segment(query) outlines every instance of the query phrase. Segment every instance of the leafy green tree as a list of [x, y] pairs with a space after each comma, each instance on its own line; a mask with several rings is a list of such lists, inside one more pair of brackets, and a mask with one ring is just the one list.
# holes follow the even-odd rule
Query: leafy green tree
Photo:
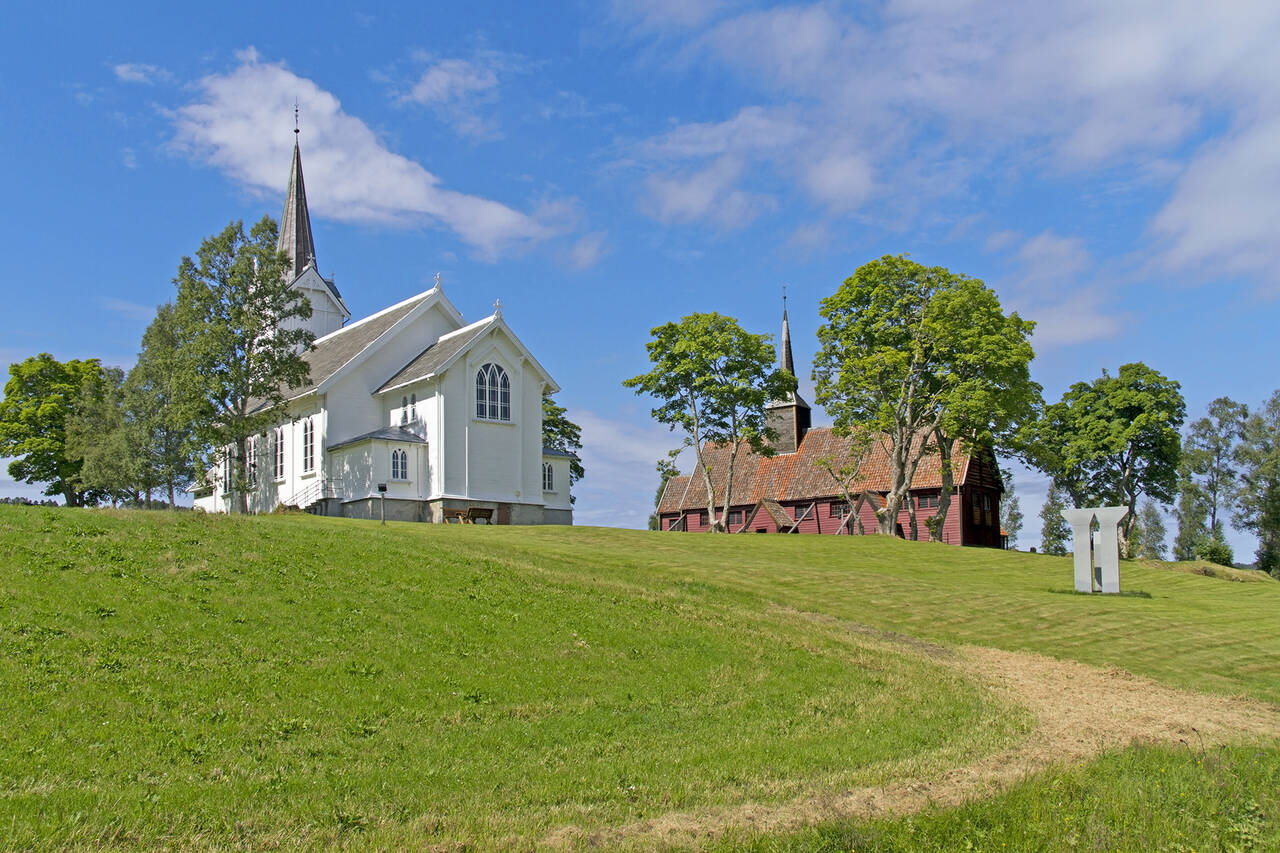
[[[570, 454], [570, 487], [585, 476], [585, 470], [578, 453], [582, 449], [581, 436], [581, 428], [567, 417], [567, 409], [556, 404], [549, 393], [542, 396], [542, 429], [544, 446]], [[570, 494], [571, 503], [576, 503], [576, 496]]]
[[[924, 453], [939, 452], [945, 477], [936, 524], [943, 525], [953, 489], [945, 486], [952, 474], [950, 460], [957, 439], [975, 446], [996, 444], [1036, 411], [1040, 387], [1029, 380], [1029, 364], [1034, 355], [1029, 340], [1034, 325], [1015, 314], [1005, 315], [993, 291], [978, 280], [952, 273], [941, 267], [925, 267], [902, 256], [885, 256], [861, 266], [832, 296], [822, 300], [820, 314], [826, 322], [818, 330], [820, 345], [813, 372], [817, 400], [832, 415], [837, 432], [858, 426], [881, 434], [890, 469], [890, 489], [877, 516], [880, 533], [890, 535]], [[918, 538], [913, 514], [911, 538]]]
[[1196, 556], [1200, 559], [1220, 565], [1231, 567], [1234, 563], [1233, 548], [1224, 540], [1212, 535], [1197, 542]]
[[1248, 412], [1247, 407], [1226, 397], [1219, 397], [1209, 404], [1207, 415], [1190, 424], [1183, 451], [1185, 468], [1194, 479], [1207, 503], [1208, 511], [1208, 529], [1218, 538], [1224, 538], [1224, 510], [1235, 493], [1237, 477], [1234, 455]]
[[47, 352], [11, 365], [0, 407], [0, 456], [16, 457], [8, 467], [9, 474], [23, 483], [46, 483], [45, 495], [62, 495], [67, 506], [82, 506], [92, 495], [87, 491], [81, 478], [82, 459], [67, 454], [67, 425], [88, 389], [100, 389], [105, 376], [98, 359], [58, 361]]
[[1067, 543], [1071, 535], [1071, 529], [1062, 515], [1062, 511], [1067, 508], [1067, 494], [1055, 483], [1051, 482], [1046, 498], [1039, 515], [1042, 521], [1041, 536], [1041, 549], [1043, 553], [1054, 555], [1064, 555], [1068, 553]]
[[1015, 490], [1013, 478], [1006, 472], [1002, 472], [1005, 489], [1001, 498], [1000, 509], [1000, 525], [1004, 529], [1011, 549], [1016, 549], [1016, 545], [1024, 519], [1024, 515], [1020, 508], [1020, 502]]
[[113, 506], [122, 501], [139, 503], [144, 494], [148, 500], [155, 481], [149, 479], [140, 451], [139, 435], [126, 410], [124, 395], [125, 373], [118, 368], [103, 368], [101, 381], [86, 385], [82, 390], [80, 399], [67, 422], [67, 456], [81, 460], [81, 481], [86, 490], [111, 500]]
[[276, 223], [266, 216], [246, 235], [241, 221], [231, 223], [222, 232], [203, 241], [195, 260], [183, 257], [175, 281], [178, 290], [176, 313], [183, 356], [190, 359], [189, 377], [197, 391], [201, 411], [197, 421], [204, 444], [212, 446], [216, 457], [231, 455], [234, 505], [241, 512], [247, 511], [247, 438], [276, 422], [288, 389], [305, 385], [310, 369], [301, 354], [312, 342], [314, 335], [290, 321], [309, 318], [312, 306], [301, 292], [290, 287], [285, 275], [290, 266], [287, 254], [276, 250]]
[[1177, 533], [1175, 537], [1173, 549], [1173, 559], [1185, 561], [1196, 559], [1199, 542], [1209, 536], [1207, 503], [1199, 486], [1184, 464], [1179, 468], [1179, 484], [1178, 501], [1174, 513], [1177, 524]]
[[1132, 526], [1127, 550], [1130, 555], [1136, 558], [1155, 560], [1165, 560], [1167, 552], [1166, 540], [1167, 531], [1162, 514], [1158, 506], [1149, 500], [1144, 502], [1140, 511], [1138, 521]]
[[1076, 382], [1065, 394], [1060, 402], [1047, 407], [1042, 418], [1024, 432], [1031, 460], [1067, 492], [1077, 507], [1105, 504], [1126, 506], [1130, 510], [1121, 524], [1121, 543], [1126, 543], [1137, 518], [1137, 499], [1144, 494], [1164, 504], [1173, 502], [1181, 456], [1180, 430], [1186, 411], [1179, 384], [1141, 363], [1123, 365], [1114, 377], [1105, 372], [1091, 383]]
[[[752, 334], [743, 330], [736, 319], [715, 313], [695, 313], [651, 330], [653, 338], [646, 346], [653, 370], [625, 381], [623, 385], [656, 398], [661, 405], [651, 411], [657, 421], [685, 431], [696, 452], [696, 464], [705, 484], [712, 531], [725, 532], [732, 499], [734, 469], [739, 452], [745, 447], [763, 455], [773, 455], [767, 441], [777, 436], [766, 425], [765, 404], [796, 390], [795, 376], [773, 368], [775, 353], [767, 335]], [[707, 444], [727, 447], [729, 454], [723, 493], [717, 493], [705, 452]]]
[[676, 461], [683, 450], [683, 446], [669, 451], [666, 457], [657, 461], [656, 468], [660, 480], [654, 501], [655, 511], [648, 517], [648, 530], [661, 530], [661, 520], [656, 510], [660, 506], [663, 495], [669, 481], [679, 475], [679, 469]]
[[179, 325], [176, 309], [171, 303], [160, 306], [155, 318], [144, 333], [138, 361], [128, 375], [123, 388], [123, 403], [138, 434], [139, 449], [152, 482], [166, 490], [170, 507], [176, 506], [176, 492], [191, 483], [195, 477], [199, 446], [196, 433], [196, 423], [202, 411], [202, 398], [195, 392], [200, 386], [194, 374], [194, 363], [182, 350], [182, 330]]
[[1256, 558], [1256, 566], [1280, 579], [1280, 391], [1275, 391], [1260, 410], [1246, 418], [1235, 457], [1239, 470], [1239, 485], [1236, 503], [1236, 516], [1240, 524], [1257, 535], [1259, 542]]

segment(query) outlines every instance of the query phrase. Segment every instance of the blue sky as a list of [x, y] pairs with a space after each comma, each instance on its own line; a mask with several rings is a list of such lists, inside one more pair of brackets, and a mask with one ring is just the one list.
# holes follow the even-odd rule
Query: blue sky
[[[171, 298], [177, 262], [230, 220], [280, 215], [297, 99], [318, 259], [359, 317], [427, 288], [435, 271], [467, 319], [483, 317], [499, 297], [508, 321], [564, 388], [558, 399], [584, 427], [586, 478], [579, 486], [579, 522], [642, 526], [654, 496], [654, 461], [680, 440], [649, 419], [649, 405], [619, 384], [644, 369], [649, 328], [694, 310], [728, 312], [753, 331], [777, 333], [782, 285], [787, 284], [797, 365], [811, 364], [818, 303], [863, 261], [898, 251], [986, 280], [1008, 306], [1037, 321], [1035, 375], [1052, 401], [1071, 383], [1139, 359], [1182, 383], [1192, 417], [1220, 394], [1256, 405], [1280, 385], [1272, 357], [1280, 281], [1280, 55], [1280, 8], [1271, 3], [1008, 4], [994, 1], [776, 5], [682, 0], [640, 2], [409, 4], [397, 9], [331, 4], [128, 5], [128, 11], [58, 3], [10, 9], [0, 41], [0, 166], [6, 198], [0, 212], [5, 312], [0, 318], [0, 362], [44, 351], [128, 366], [155, 305]], [[1023, 545], [1036, 542], [1042, 477], [1021, 471], [1016, 481], [1028, 519]], [[2, 475], [0, 493], [33, 493]], [[1251, 539], [1237, 537], [1239, 556], [1252, 554]]]

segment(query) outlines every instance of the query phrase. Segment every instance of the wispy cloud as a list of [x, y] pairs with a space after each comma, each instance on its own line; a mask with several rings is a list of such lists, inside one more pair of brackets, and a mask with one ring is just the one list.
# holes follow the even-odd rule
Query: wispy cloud
[[543, 201], [527, 214], [501, 202], [444, 188], [441, 179], [417, 162], [390, 150], [362, 120], [345, 112], [336, 96], [278, 63], [265, 62], [251, 49], [240, 54], [240, 64], [231, 72], [207, 76], [198, 83], [199, 97], [174, 113], [175, 149], [210, 164], [246, 186], [267, 193], [279, 193], [293, 140], [291, 118], [296, 97], [304, 119], [303, 141], [310, 203], [314, 215], [345, 221], [403, 224], [432, 224], [450, 230], [486, 260], [527, 247], [565, 231], [558, 204]]
[[108, 311], [130, 320], [141, 321], [150, 321], [156, 316], [156, 307], [143, 305], [112, 297], [105, 297], [100, 299], [101, 306]]
[[569, 263], [575, 270], [584, 270], [595, 266], [608, 250], [605, 242], [606, 234], [602, 230], [588, 233], [575, 242], [569, 251]]
[[[641, 192], [647, 197], [681, 176], [724, 175], [712, 166], [728, 154], [752, 164], [714, 187], [716, 199], [759, 190], [763, 176], [794, 191], [772, 190], [781, 207], [811, 202], [835, 217], [856, 214], [874, 223], [896, 225], [968, 196], [972, 181], [997, 169], [1011, 179], [1023, 175], [1140, 173], [1157, 161], [1165, 178], [1182, 170], [1167, 204], [1151, 224], [1150, 235], [1161, 243], [1163, 269], [1184, 272], [1225, 269], [1257, 275], [1280, 267], [1280, 245], [1266, 229], [1280, 208], [1280, 100], [1273, 92], [1280, 75], [1280, 6], [1260, 0], [1232, 3], [1207, 15], [1202, 4], [1185, 0], [1010, 5], [999, 0], [940, 3], [935, 0], [898, 0], [872, 13], [825, 2], [747, 10], [700, 4], [685, 15], [660, 2], [619, 5], [617, 16], [636, 38], [684, 66], [731, 74], [756, 93], [755, 102], [718, 121], [690, 120], [634, 146], [635, 158], [645, 169]], [[680, 205], [650, 204], [645, 209], [664, 222], [695, 221], [696, 217], [673, 215]], [[1226, 127], [1226, 137], [1215, 139], [1214, 128]]]
[[1009, 305], [1025, 317], [1037, 320], [1035, 339], [1037, 348], [1049, 348], [1112, 338], [1124, 327], [1125, 316], [1112, 305], [1115, 291], [1095, 282], [1096, 262], [1081, 238], [1062, 236], [1048, 230], [1024, 241], [1012, 255], [1010, 272], [997, 283], [997, 289], [1005, 295]]
[[169, 83], [174, 82], [174, 77], [170, 71], [155, 65], [142, 63], [122, 63], [114, 65], [112, 69], [117, 79], [122, 82], [146, 84]]
[[479, 110], [482, 105], [496, 100], [500, 70], [510, 69], [512, 65], [504, 55], [490, 52], [472, 59], [450, 58], [430, 59], [410, 89], [398, 99], [403, 103], [412, 103], [432, 109], [440, 120], [451, 126], [458, 135], [478, 139], [494, 139], [500, 136], [496, 118], [480, 116]]

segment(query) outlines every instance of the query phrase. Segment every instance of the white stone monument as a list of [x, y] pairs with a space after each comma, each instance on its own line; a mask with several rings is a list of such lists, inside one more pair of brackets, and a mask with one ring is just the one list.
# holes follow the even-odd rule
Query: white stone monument
[[[1127, 507], [1096, 507], [1090, 508], [1062, 510], [1062, 515], [1072, 528], [1074, 544], [1074, 578], [1076, 591], [1091, 593], [1100, 590], [1104, 593], [1119, 593], [1119, 523], [1128, 513]], [[1091, 528], [1095, 517], [1099, 525], [1096, 542], [1092, 534]]]

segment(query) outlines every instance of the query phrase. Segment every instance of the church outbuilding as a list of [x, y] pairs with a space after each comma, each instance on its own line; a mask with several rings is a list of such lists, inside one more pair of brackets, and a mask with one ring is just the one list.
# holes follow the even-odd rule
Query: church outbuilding
[[[571, 524], [570, 456], [542, 444], [542, 397], [560, 388], [507, 324], [498, 303], [490, 316], [468, 324], [445, 295], [438, 275], [434, 287], [354, 322], [334, 282], [319, 274], [306, 199], [300, 151], [296, 142], [288, 190], [277, 245], [291, 257], [293, 284], [312, 302], [312, 318], [297, 322], [317, 334], [313, 347], [303, 355], [310, 367], [310, 383], [287, 391], [284, 413], [276, 426], [250, 439], [247, 503], [251, 512], [265, 512], [282, 505], [324, 515], [432, 522], [481, 519], [500, 524]], [[229, 461], [224, 461], [195, 492], [195, 507], [212, 512], [230, 512], [233, 506]]]

